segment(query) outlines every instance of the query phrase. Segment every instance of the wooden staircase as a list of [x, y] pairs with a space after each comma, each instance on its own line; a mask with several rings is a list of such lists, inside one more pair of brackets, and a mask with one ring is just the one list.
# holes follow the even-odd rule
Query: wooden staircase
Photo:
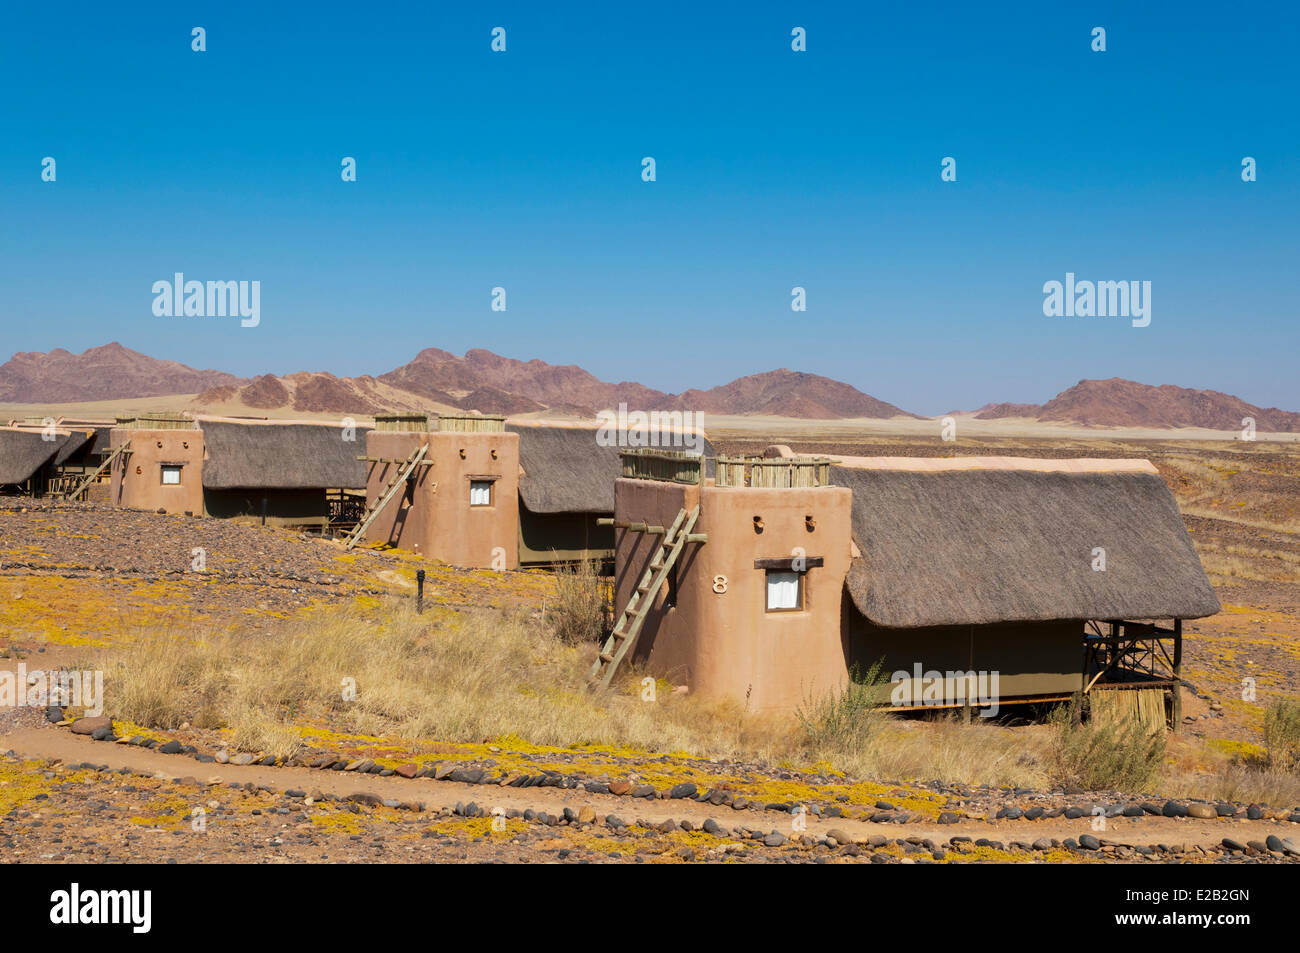
[[590, 680], [603, 688], [608, 686], [623, 660], [634, 645], [658, 593], [668, 578], [686, 544], [692, 541], [700, 542], [702, 538], [692, 537], [692, 531], [699, 515], [699, 505], [689, 511], [682, 509], [664, 536], [641, 580], [603, 646], [589, 676]]
[[429, 448], [427, 444], [420, 444], [397, 469], [394, 475], [385, 486], [384, 490], [374, 499], [368, 502], [364, 515], [345, 539], [345, 549], [350, 550], [362, 538], [370, 525], [392, 500], [421, 463]]
[[121, 455], [129, 451], [130, 441], [128, 440], [110, 454], [92, 473], [87, 476], [71, 490], [64, 493], [64, 500], [74, 500], [89, 487]]

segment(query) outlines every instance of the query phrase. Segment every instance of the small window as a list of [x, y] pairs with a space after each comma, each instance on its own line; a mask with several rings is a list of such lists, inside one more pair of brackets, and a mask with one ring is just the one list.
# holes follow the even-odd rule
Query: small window
[[766, 574], [766, 611], [789, 611], [801, 609], [803, 604], [803, 572], [768, 570]]
[[161, 469], [161, 481], [163, 485], [180, 485], [182, 467], [178, 465], [163, 465]]
[[475, 480], [470, 482], [470, 506], [490, 506], [492, 502], [493, 481], [486, 481]]

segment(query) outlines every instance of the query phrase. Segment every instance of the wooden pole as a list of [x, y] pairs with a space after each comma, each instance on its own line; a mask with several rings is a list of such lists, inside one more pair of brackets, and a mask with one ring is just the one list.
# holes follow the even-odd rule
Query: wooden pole
[[1174, 642], [1173, 671], [1174, 681], [1171, 711], [1172, 719], [1172, 731], [1179, 732], [1182, 721], [1181, 674], [1182, 646], [1182, 619], [1174, 619]]

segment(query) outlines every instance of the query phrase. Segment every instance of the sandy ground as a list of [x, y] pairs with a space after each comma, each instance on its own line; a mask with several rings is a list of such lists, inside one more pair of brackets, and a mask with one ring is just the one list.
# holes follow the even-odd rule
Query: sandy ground
[[[326, 794], [344, 802], [350, 795], [367, 794], [394, 802], [421, 803], [414, 822], [429, 824], [437, 817], [448, 817], [458, 804], [477, 803], [485, 812], [529, 810], [563, 816], [565, 809], [591, 808], [595, 818], [586, 824], [560, 827], [534, 825], [548, 833], [547, 846], [513, 844], [516, 859], [545, 859], [544, 853], [565, 849], [549, 841], [575, 837], [569, 849], [581, 852], [582, 836], [606, 826], [611, 814], [640, 829], [686, 820], [699, 829], [710, 819], [728, 829], [727, 834], [704, 840], [704, 851], [742, 842], [730, 829], [741, 826], [765, 832], [779, 831], [792, 839], [799, 834], [790, 815], [777, 812], [734, 811], [689, 800], [651, 800], [552, 788], [518, 789], [418, 778], [378, 777], [303, 768], [195, 764], [185, 757], [97, 742], [54, 727], [21, 728], [4, 736], [3, 742], [20, 757], [41, 760], [55, 759], [71, 766], [91, 763], [103, 769], [153, 777], [152, 800], [181, 805], [157, 824], [137, 826], [169, 830], [235, 784], [267, 789], [266, 794], [290, 791], [309, 792], [318, 805]], [[1208, 859], [1197, 847], [1212, 853], [1227, 837], [1239, 842], [1263, 841], [1271, 834], [1292, 838], [1295, 825], [1277, 820], [1140, 818], [1110, 817], [1103, 832], [1092, 827], [1087, 819], [964, 821], [949, 825], [931, 823], [877, 824], [848, 819], [806, 816], [804, 831], [811, 839], [831, 831], [855, 844], [871, 846], [871, 839], [949, 844], [953, 837], [1027, 843], [1043, 838], [1060, 840], [1092, 833], [1107, 845], [1171, 845], [1188, 859]], [[391, 815], [372, 816], [372, 807], [361, 808], [338, 837], [345, 849], [353, 843], [356, 826], [378, 834], [391, 826]], [[192, 837], [167, 846], [174, 854], [202, 848], [208, 861], [220, 858], [223, 847], [214, 839], [204, 842]], [[804, 846], [791, 841], [780, 848], [748, 847], [774, 860], [784, 851], [804, 853]], [[337, 845], [328, 833], [318, 835], [310, 847], [329, 854]], [[460, 823], [468, 834], [483, 827], [453, 816], [448, 834]], [[1024, 852], [1022, 859], [1060, 859], [1059, 852]], [[94, 819], [82, 816], [78, 833], [89, 841]], [[61, 802], [47, 798], [44, 814]], [[267, 834], [255, 822], [252, 837]], [[22, 844], [26, 853], [46, 844]], [[120, 780], [108, 776], [107, 785], [120, 787]], [[834, 855], [834, 848], [822, 847], [824, 853]], [[264, 814], [273, 823], [279, 815]], [[491, 836], [490, 827], [477, 836]]]

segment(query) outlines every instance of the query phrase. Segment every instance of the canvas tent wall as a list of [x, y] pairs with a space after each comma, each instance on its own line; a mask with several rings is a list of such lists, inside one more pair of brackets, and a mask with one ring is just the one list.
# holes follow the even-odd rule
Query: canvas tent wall
[[199, 417], [205, 448], [202, 476], [204, 512], [215, 517], [261, 517], [264, 500], [269, 521], [281, 524], [325, 526], [329, 520], [328, 490], [365, 490], [367, 472], [363, 460], [367, 428], [293, 421], [288, 422]]
[[[512, 420], [506, 427], [520, 435], [519, 520], [519, 560], [522, 565], [539, 565], [590, 558], [605, 560], [614, 558], [615, 534], [610, 527], [596, 525], [599, 519], [612, 517], [615, 509], [615, 482], [621, 474], [620, 451], [628, 448], [608, 439], [599, 439], [601, 431], [588, 425], [538, 424]], [[705, 457], [712, 458], [715, 451], [706, 439], [700, 438]]]
[[1173, 496], [1154, 468], [1144, 461], [891, 460], [832, 467], [832, 480], [853, 490], [853, 538], [860, 555], [853, 560], [845, 584], [850, 597], [849, 646], [851, 660], [864, 666], [883, 659], [885, 672], [968, 670], [1000, 671], [1003, 696], [1062, 696], [1083, 689], [1084, 625], [1088, 620], [1178, 620], [1213, 615], [1220, 607], [1184, 527]]

